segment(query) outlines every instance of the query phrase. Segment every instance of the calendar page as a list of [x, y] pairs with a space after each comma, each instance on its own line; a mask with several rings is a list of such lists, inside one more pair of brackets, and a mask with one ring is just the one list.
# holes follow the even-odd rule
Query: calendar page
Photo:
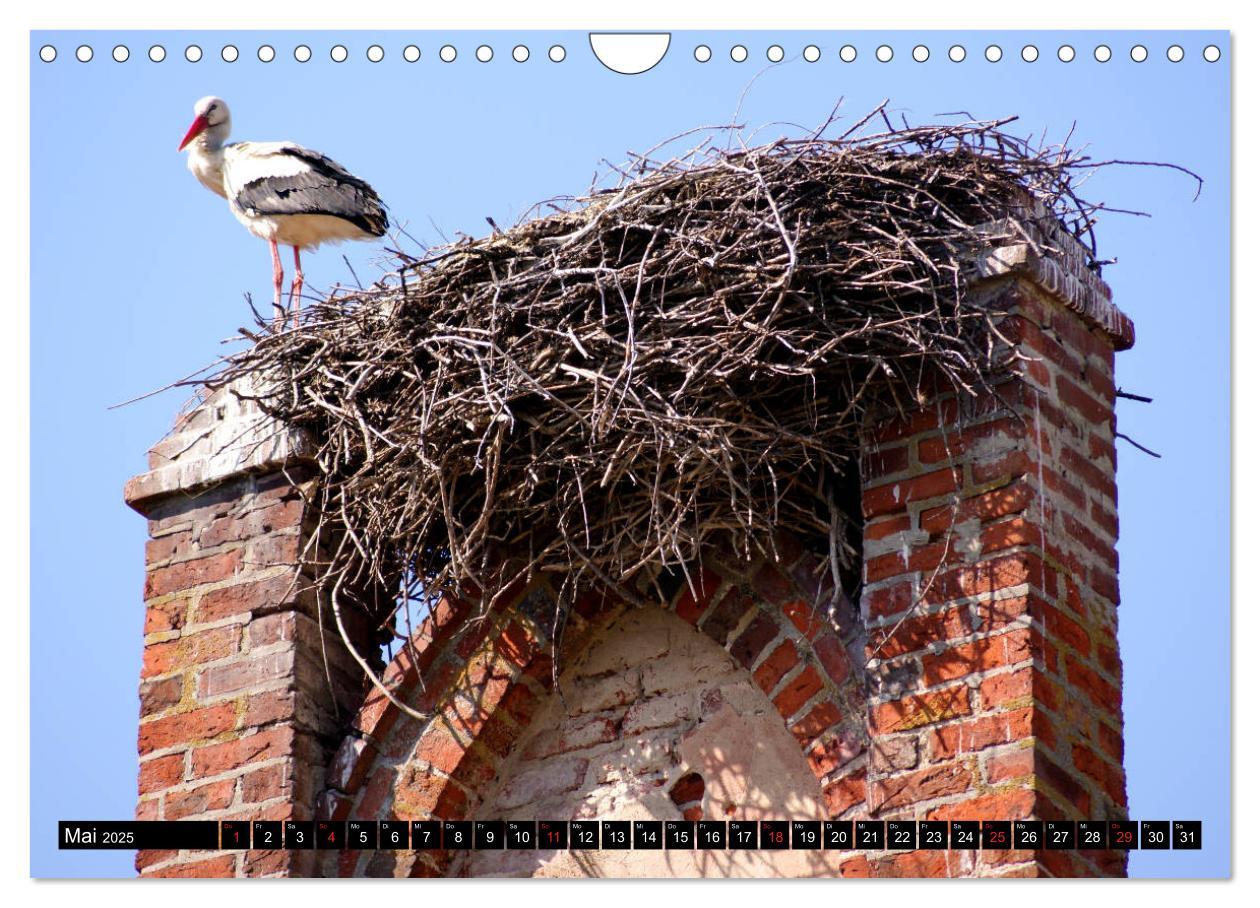
[[1230, 354], [1231, 34], [1196, 30], [742, 30], [613, 30], [39, 30], [29, 33], [31, 361], [31, 875], [36, 877], [1219, 878], [1231, 875]]

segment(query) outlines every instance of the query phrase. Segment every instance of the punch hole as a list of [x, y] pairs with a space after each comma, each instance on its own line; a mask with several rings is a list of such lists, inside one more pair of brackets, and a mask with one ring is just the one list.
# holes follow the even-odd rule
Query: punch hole
[[821, 57], [821, 51], [816, 45], [807, 45], [803, 51], [803, 57], [807, 62], [812, 63], [818, 62]]
[[1021, 51], [1021, 58], [1026, 62], [1031, 63], [1036, 61], [1039, 56], [1039, 49], [1034, 45], [1025, 45]]
[[379, 63], [385, 58], [385, 50], [379, 45], [373, 45], [367, 47], [366, 56], [370, 63]]
[[698, 45], [694, 51], [694, 58], [697, 62], [704, 63], [709, 62], [712, 56], [711, 49], [705, 45]]
[[1094, 57], [1097, 62], [1104, 63], [1109, 62], [1113, 54], [1108, 45], [1100, 45], [1094, 49]]
[[567, 55], [565, 48], [561, 45], [554, 45], [549, 48], [548, 55], [549, 59], [556, 64], [564, 61]]
[[93, 49], [88, 45], [80, 45], [76, 50], [75, 54], [76, 58], [79, 62], [86, 63], [91, 61], [93, 57]]
[[49, 63], [53, 62], [56, 58], [57, 54], [56, 48], [50, 45], [44, 45], [38, 50], [38, 55], [42, 62]]
[[731, 59], [735, 62], [740, 63], [744, 62], [748, 56], [748, 51], [743, 45], [736, 45], [731, 48], [730, 55]]
[[882, 63], [890, 62], [894, 56], [894, 50], [888, 45], [880, 45], [876, 50], [875, 55], [877, 60]]
[[1209, 45], [1204, 48], [1203, 55], [1206, 62], [1213, 63], [1218, 62], [1221, 56], [1221, 52], [1218, 46], [1213, 45]]
[[985, 57], [989, 62], [994, 63], [998, 62], [1002, 59], [1003, 53], [1001, 47], [996, 45], [989, 45], [985, 51]]
[[1072, 62], [1075, 58], [1075, 49], [1070, 45], [1063, 45], [1059, 47], [1057, 54], [1058, 58], [1061, 62], [1068, 63]]
[[912, 50], [912, 59], [920, 63], [927, 62], [930, 57], [930, 49], [924, 45], [917, 45]]
[[186, 47], [185, 52], [185, 57], [188, 62], [194, 63], [199, 62], [202, 58], [203, 54], [202, 50], [199, 46], [194, 44]]
[[130, 54], [129, 49], [124, 45], [116, 45], [112, 51], [112, 56], [115, 62], [122, 63], [126, 62], [129, 58]]
[[224, 46], [221, 50], [221, 58], [224, 62], [231, 63], [235, 62], [239, 56], [239, 50], [233, 45], [229, 44]]
[[442, 62], [449, 63], [454, 61], [457, 57], [457, 51], [455, 47], [451, 45], [443, 45], [439, 50], [439, 58]]
[[272, 46], [264, 44], [258, 48], [257, 55], [260, 62], [265, 63], [269, 63], [274, 61], [276, 53]]
[[512, 51], [512, 57], [515, 62], [521, 63], [526, 62], [529, 58], [530, 52], [527, 46], [523, 45], [516, 45]]
[[775, 63], [781, 62], [784, 58], [785, 54], [784, 49], [778, 45], [771, 45], [767, 50], [766, 56], [769, 61]]
[[1167, 49], [1167, 59], [1171, 62], [1176, 63], [1181, 62], [1184, 58], [1184, 51], [1182, 47], [1174, 44]]
[[951, 61], [956, 63], [963, 62], [966, 57], [966, 51], [964, 47], [960, 45], [954, 45], [949, 48], [948, 56]]
[[339, 44], [333, 46], [330, 50], [330, 58], [337, 63], [342, 63], [346, 61], [349, 55], [348, 50], [345, 46]]
[[1148, 56], [1148, 50], [1142, 45], [1134, 45], [1131, 49], [1130, 56], [1133, 61], [1140, 63], [1145, 61]]
[[403, 50], [403, 57], [406, 62], [413, 63], [417, 62], [421, 57], [421, 51], [416, 45], [407, 45]]
[[851, 45], [844, 45], [840, 50], [839, 55], [842, 61], [847, 63], [852, 62], [857, 58], [857, 49]]
[[294, 48], [294, 57], [297, 62], [302, 63], [308, 62], [312, 57], [313, 53], [310, 47], [303, 44]]
[[166, 57], [166, 52], [164, 46], [160, 45], [152, 45], [148, 51], [148, 56], [151, 61], [155, 63], [160, 63], [164, 61]]
[[475, 54], [477, 60], [483, 63], [490, 62], [493, 58], [493, 49], [487, 45], [481, 45], [476, 49]]

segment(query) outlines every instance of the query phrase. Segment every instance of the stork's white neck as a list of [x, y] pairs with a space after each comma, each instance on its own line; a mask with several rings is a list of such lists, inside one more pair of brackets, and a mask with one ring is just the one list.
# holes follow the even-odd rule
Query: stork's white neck
[[200, 135], [190, 144], [187, 164], [189, 169], [202, 185], [224, 198], [227, 196], [223, 176], [224, 160], [223, 137], [219, 135], [211, 135], [210, 129]]

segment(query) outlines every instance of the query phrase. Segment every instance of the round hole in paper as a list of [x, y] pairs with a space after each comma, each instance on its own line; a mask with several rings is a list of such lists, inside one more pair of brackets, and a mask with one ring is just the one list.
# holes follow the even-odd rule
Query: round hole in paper
[[960, 45], [954, 45], [949, 48], [948, 56], [951, 61], [956, 63], [963, 62], [966, 57], [966, 51], [964, 47]]
[[530, 53], [528, 47], [524, 45], [516, 45], [512, 51], [512, 56], [513, 60], [519, 63], [525, 62], [529, 59]]
[[185, 48], [185, 57], [188, 62], [196, 63], [202, 59], [203, 54], [202, 50], [199, 46], [194, 44]]
[[748, 50], [743, 45], [736, 45], [731, 48], [730, 55], [731, 59], [735, 62], [743, 62], [748, 58]]
[[373, 44], [366, 49], [366, 56], [370, 63], [379, 63], [385, 58], [385, 52], [382, 46]]
[[275, 59], [276, 54], [274, 49], [272, 46], [264, 44], [258, 48], [257, 55], [260, 62], [269, 63]]
[[294, 57], [297, 62], [302, 63], [308, 62], [313, 57], [313, 52], [309, 46], [303, 44], [295, 47], [294, 52]]
[[548, 55], [549, 58], [552, 62], [559, 63], [564, 61], [567, 54], [565, 48], [561, 45], [554, 45], [549, 48]]
[[93, 49], [88, 45], [80, 45], [76, 50], [75, 55], [77, 60], [83, 63], [90, 62], [93, 57]]
[[1140, 63], [1145, 61], [1148, 57], [1148, 50], [1142, 45], [1134, 45], [1131, 49], [1130, 56], [1133, 61]]
[[348, 59], [349, 55], [348, 49], [343, 45], [338, 44], [333, 46], [330, 50], [330, 58], [337, 63], [343, 63]]
[[416, 45], [407, 45], [403, 50], [403, 57], [406, 62], [415, 63], [421, 58], [421, 51]]
[[875, 55], [877, 60], [882, 63], [890, 62], [894, 56], [894, 50], [888, 45], [880, 45], [876, 50]]
[[239, 51], [234, 45], [228, 44], [221, 49], [221, 58], [224, 62], [231, 63], [235, 62], [239, 57]]
[[1025, 45], [1021, 51], [1021, 58], [1026, 62], [1031, 63], [1036, 61], [1039, 56], [1039, 49], [1034, 45]]
[[1204, 48], [1203, 55], [1206, 62], [1213, 63], [1218, 62], [1221, 57], [1221, 53], [1220, 48], [1214, 45], [1209, 45]]
[[122, 63], [126, 62], [129, 58], [130, 55], [129, 48], [124, 45], [117, 45], [112, 50], [112, 56], [115, 62]]
[[927, 61], [930, 57], [930, 51], [928, 47], [924, 45], [917, 45], [912, 50], [912, 58], [917, 62], [922, 63]]
[[57, 54], [56, 48], [51, 45], [44, 45], [39, 49], [38, 54], [39, 57], [42, 62], [49, 63], [53, 62], [56, 58]]
[[493, 57], [493, 49], [487, 45], [480, 45], [475, 52], [475, 56], [478, 61], [483, 63], [490, 62]]
[[857, 49], [851, 45], [845, 45], [840, 50], [839, 55], [842, 61], [847, 63], [856, 60], [857, 56]]
[[1171, 62], [1175, 63], [1180, 62], [1184, 59], [1184, 51], [1182, 47], [1174, 44], [1167, 49], [1167, 59]]
[[1075, 57], [1075, 49], [1070, 45], [1063, 45], [1058, 48], [1057, 56], [1059, 60], [1065, 63], [1069, 63], [1073, 61]]
[[148, 51], [148, 56], [151, 61], [155, 63], [160, 63], [164, 61], [166, 57], [166, 51], [163, 45], [152, 45]]
[[803, 51], [803, 57], [806, 61], [811, 63], [818, 62], [821, 57], [821, 49], [814, 45], [807, 45]]
[[998, 62], [1002, 59], [1003, 53], [999, 45], [989, 45], [985, 51], [985, 57], [989, 62], [994, 63]]
[[783, 61], [785, 54], [784, 49], [778, 45], [771, 45], [767, 50], [767, 58], [770, 62], [777, 63]]
[[1108, 45], [1098, 45], [1094, 51], [1094, 57], [1097, 62], [1104, 63], [1108, 62], [1112, 56], [1112, 52]]

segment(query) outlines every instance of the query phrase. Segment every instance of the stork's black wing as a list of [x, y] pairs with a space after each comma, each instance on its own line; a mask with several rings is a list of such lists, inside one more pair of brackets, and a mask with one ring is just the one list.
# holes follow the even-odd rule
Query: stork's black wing
[[369, 184], [351, 174], [333, 160], [317, 152], [289, 143], [268, 145], [241, 143], [237, 149], [263, 160], [274, 156], [289, 157], [307, 166], [290, 168], [296, 172], [285, 175], [260, 175], [249, 179], [250, 167], [241, 167], [246, 179], [235, 191], [234, 202], [243, 209], [265, 215], [321, 214], [345, 219], [372, 236], [383, 236], [389, 225], [385, 206]]

